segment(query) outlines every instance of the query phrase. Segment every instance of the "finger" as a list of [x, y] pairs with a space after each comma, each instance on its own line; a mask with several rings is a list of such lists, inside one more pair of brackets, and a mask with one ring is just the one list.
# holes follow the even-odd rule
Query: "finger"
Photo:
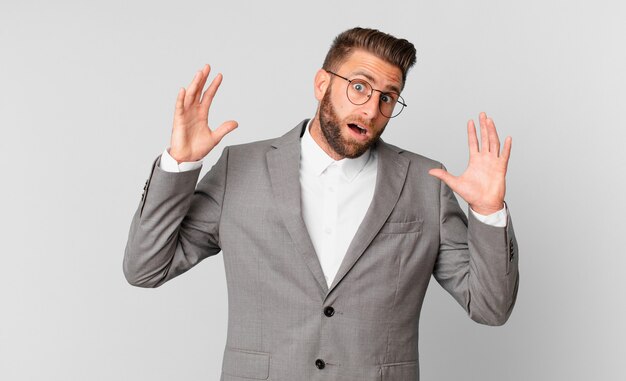
[[227, 134], [231, 132], [238, 127], [238, 123], [234, 120], [230, 120], [223, 123], [218, 128], [213, 131], [213, 135], [215, 139], [215, 144], [219, 143], [223, 137]]
[[193, 102], [194, 98], [195, 98], [197, 89], [198, 89], [198, 85], [202, 75], [202, 71], [198, 71], [194, 77], [194, 78], [190, 84], [187, 89], [186, 94], [184, 101], [184, 107], [186, 108], [190, 106]]
[[211, 70], [210, 65], [206, 64], [205, 65], [201, 71], [201, 76], [200, 80], [198, 84], [198, 90], [195, 95], [194, 98], [194, 103], [199, 103], [201, 94], [204, 87], [208, 78], [210, 71]]
[[175, 108], [175, 115], [179, 116], [183, 114], [184, 110], [184, 105], [185, 89], [181, 87], [179, 90], [176, 101]]
[[512, 138], [509, 136], [507, 136], [504, 141], [504, 145], [501, 156], [505, 161], [505, 165], [509, 166], [508, 165], [508, 163], [512, 147]]
[[486, 124], [488, 132], [489, 144], [491, 154], [492, 152], [495, 156], [499, 156], [500, 150], [500, 143], [498, 134], [493, 121], [490, 117], [486, 119]]
[[223, 77], [221, 73], [218, 73], [204, 93], [202, 97], [201, 103], [204, 109], [208, 110], [217, 91], [222, 81]]
[[470, 155], [475, 154], [479, 152], [478, 139], [476, 134], [476, 130], [475, 125], [473, 120], [469, 120], [467, 124], [468, 142], [469, 149], [470, 153]]
[[479, 115], [480, 132], [481, 138], [481, 143], [480, 152], [484, 153], [489, 152], [489, 141], [488, 134], [486, 126], [486, 115], [483, 111]]
[[456, 182], [457, 178], [446, 171], [447, 170], [436, 168], [438, 169], [432, 169], [428, 172], [430, 175], [435, 177], [439, 179], [445, 183], [451, 188], [454, 189], [455, 187]]

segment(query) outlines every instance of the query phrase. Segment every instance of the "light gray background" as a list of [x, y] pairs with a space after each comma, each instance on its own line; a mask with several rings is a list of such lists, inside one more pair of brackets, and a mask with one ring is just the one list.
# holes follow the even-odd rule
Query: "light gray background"
[[[423, 380], [624, 380], [625, 333], [624, 272], [624, 107], [626, 99], [626, 6], [620, 1], [512, 1], [478, 1], [220, 2], [200, 1], [154, 2], [102, 1], [100, 5], [78, 1], [1, 3], [0, 8], [0, 151], [3, 176], [1, 191], [0, 380], [216, 380], [219, 376], [227, 319], [226, 288], [221, 255], [211, 258], [156, 291], [133, 288], [124, 281], [121, 266], [128, 228], [152, 162], [168, 143], [176, 94], [206, 62], [226, 77], [209, 116], [214, 125], [232, 117], [241, 125], [221, 146], [278, 136], [315, 111], [312, 80], [334, 35], [355, 25], [375, 27], [414, 42], [419, 58], [403, 95], [410, 107], [383, 134], [387, 141], [443, 161], [453, 173], [461, 173], [467, 162], [465, 123], [483, 110], [492, 115], [502, 136], [514, 136], [507, 197], [520, 244], [521, 287], [515, 310], [506, 326], [491, 329], [471, 322], [453, 299], [433, 281], [421, 317], [421, 365]], [[219, 156], [214, 152], [205, 160], [204, 173]]]

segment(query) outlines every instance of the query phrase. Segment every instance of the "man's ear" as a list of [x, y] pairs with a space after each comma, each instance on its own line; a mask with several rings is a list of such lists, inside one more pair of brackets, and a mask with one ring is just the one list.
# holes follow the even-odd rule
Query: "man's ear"
[[314, 93], [317, 100], [320, 101], [322, 100], [330, 84], [330, 74], [323, 69], [319, 69], [316, 74], [314, 80]]

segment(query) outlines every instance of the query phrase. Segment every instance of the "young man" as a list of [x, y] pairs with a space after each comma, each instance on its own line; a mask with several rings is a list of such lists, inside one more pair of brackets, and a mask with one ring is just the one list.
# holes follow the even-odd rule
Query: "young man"
[[[512, 142], [507, 138], [502, 149], [492, 120], [480, 113], [481, 142], [480, 147], [472, 120], [467, 124], [471, 159], [465, 172], [457, 178], [446, 172], [440, 163], [383, 142], [379, 138], [391, 118], [398, 115], [405, 103], [400, 94], [416, 55], [413, 44], [375, 30], [355, 28], [338, 35], [315, 79], [315, 95], [319, 103], [314, 119], [305, 120], [283, 136], [276, 139], [225, 148], [219, 161], [196, 186], [202, 158], [238, 125], [232, 120], [211, 131], [207, 124], [209, 107], [222, 79], [219, 74], [201, 96], [209, 71], [208, 65], [198, 72], [189, 87], [178, 92], [170, 149], [157, 158], [132, 224], [124, 259], [124, 272], [130, 284], [154, 288], [186, 271], [208, 256], [223, 252], [229, 295], [229, 325], [222, 372], [222, 380], [418, 380], [418, 320], [431, 274], [459, 302], [473, 320], [488, 325], [503, 325], [512, 311], [518, 288], [517, 247], [511, 223], [504, 205], [505, 175]], [[469, 220], [462, 212], [451, 190], [456, 192], [470, 204]]]

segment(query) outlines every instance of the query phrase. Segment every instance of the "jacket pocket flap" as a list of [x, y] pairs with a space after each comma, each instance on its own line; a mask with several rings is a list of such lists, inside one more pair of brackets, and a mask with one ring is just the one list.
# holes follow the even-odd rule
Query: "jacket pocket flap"
[[223, 361], [222, 368], [223, 373], [233, 376], [238, 377], [261, 380], [265, 380], [269, 378], [269, 373], [270, 357], [269, 353], [226, 348]]
[[418, 378], [419, 370], [419, 365], [418, 361], [409, 361], [407, 362], [402, 362], [391, 364], [383, 364], [381, 367], [381, 375], [383, 381], [389, 381], [414, 380]]

